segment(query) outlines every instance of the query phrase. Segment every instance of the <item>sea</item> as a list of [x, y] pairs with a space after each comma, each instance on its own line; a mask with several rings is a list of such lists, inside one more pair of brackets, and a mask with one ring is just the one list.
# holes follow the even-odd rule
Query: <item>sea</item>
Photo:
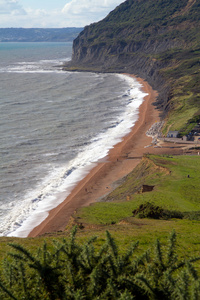
[[145, 94], [139, 82], [128, 76], [120, 74], [109, 74], [82, 72], [73, 72], [63, 71], [63, 64], [71, 59], [72, 51], [72, 43], [63, 43], [0, 43], [0, 236], [27, 237], [33, 228], [41, 223], [48, 215], [48, 211], [60, 204], [84, 176], [96, 165], [98, 161], [106, 157], [110, 149], [129, 133], [138, 118], [138, 109], [144, 99]]

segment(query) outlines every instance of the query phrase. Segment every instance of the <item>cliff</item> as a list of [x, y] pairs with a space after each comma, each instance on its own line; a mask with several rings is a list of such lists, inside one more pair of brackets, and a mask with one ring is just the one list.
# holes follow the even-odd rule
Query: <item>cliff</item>
[[[200, 114], [200, 101], [196, 97], [200, 92], [198, 83], [199, 77], [200, 41], [200, 0], [159, 0], [155, 1], [149, 0], [127, 0], [110, 13], [106, 18], [99, 22], [86, 27], [73, 42], [73, 54], [71, 63], [66, 68], [73, 70], [107, 72], [123, 72], [132, 73], [145, 79], [160, 93], [156, 104], [158, 108], [162, 110], [162, 114], [166, 120], [167, 128], [183, 130], [190, 120]], [[180, 97], [190, 94], [192, 99], [185, 99], [184, 104], [187, 100], [187, 106], [193, 107], [187, 116], [182, 117], [182, 121], [178, 125], [175, 121], [170, 119], [171, 112], [178, 111], [184, 105], [183, 102], [177, 106], [175, 102], [178, 93]], [[185, 89], [184, 94], [181, 90], [182, 85]]]

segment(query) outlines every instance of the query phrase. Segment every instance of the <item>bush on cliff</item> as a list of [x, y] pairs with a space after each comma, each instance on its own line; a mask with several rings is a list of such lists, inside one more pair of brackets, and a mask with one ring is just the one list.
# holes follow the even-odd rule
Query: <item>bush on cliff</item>
[[140, 218], [146, 218], [159, 219], [163, 219], [168, 220], [166, 219], [176, 218], [180, 219], [184, 218], [184, 213], [177, 211], [172, 211], [165, 209], [150, 202], [145, 202], [147, 203], [142, 204], [136, 209], [132, 212], [134, 217], [135, 216], [136, 216]]

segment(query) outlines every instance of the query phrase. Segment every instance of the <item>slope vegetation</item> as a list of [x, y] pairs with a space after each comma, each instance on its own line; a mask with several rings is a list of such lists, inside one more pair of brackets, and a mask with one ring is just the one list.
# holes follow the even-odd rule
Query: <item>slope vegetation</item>
[[110, 13], [106, 18], [99, 22], [86, 27], [74, 41], [72, 62], [66, 68], [73, 70], [87, 70], [105, 72], [127, 72], [135, 74], [145, 79], [160, 93], [157, 102], [157, 107], [161, 109], [163, 115], [166, 119], [165, 133], [169, 130], [180, 130], [183, 134], [187, 133], [188, 124], [194, 120], [199, 122], [200, 116], [200, 71], [200, 0], [160, 0], [156, 1], [144, 0], [127, 0]]

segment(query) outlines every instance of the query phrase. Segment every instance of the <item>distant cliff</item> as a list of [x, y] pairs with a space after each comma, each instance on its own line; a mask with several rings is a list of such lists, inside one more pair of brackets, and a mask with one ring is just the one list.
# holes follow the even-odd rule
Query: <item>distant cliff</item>
[[78, 28], [73, 27], [69, 28], [0, 28], [0, 42], [64, 42], [73, 41], [81, 31], [84, 28]]
[[[200, 92], [199, 82], [200, 42], [200, 0], [127, 0], [110, 13], [106, 18], [99, 22], [86, 27], [73, 42], [73, 54], [71, 63], [67, 68], [73, 70], [86, 70], [102, 72], [127, 72], [135, 74], [147, 80], [159, 93], [157, 105], [162, 111], [168, 127], [184, 131], [191, 119], [200, 113], [200, 102], [198, 96]], [[188, 111], [187, 115], [183, 116], [179, 114], [180, 120], [179, 125], [175, 119], [171, 119], [170, 111], [174, 112], [183, 109]], [[179, 101], [176, 99], [179, 94]], [[190, 94], [190, 99], [186, 96]], [[185, 97], [184, 102], [181, 97]]]

